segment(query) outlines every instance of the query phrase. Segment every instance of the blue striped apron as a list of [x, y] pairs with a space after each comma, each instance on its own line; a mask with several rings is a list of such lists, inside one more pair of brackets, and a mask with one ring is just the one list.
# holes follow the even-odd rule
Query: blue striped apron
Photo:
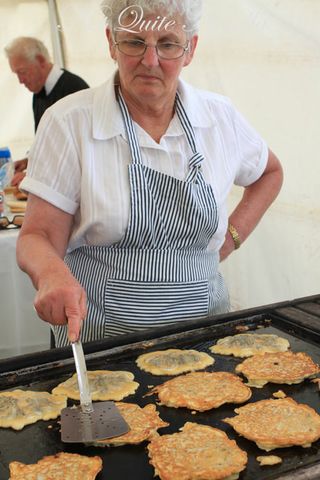
[[[128, 225], [124, 237], [117, 243], [110, 246], [82, 246], [69, 253], [65, 260], [71, 271], [86, 290], [88, 305], [87, 319], [83, 324], [81, 336], [83, 342], [186, 320], [201, 319], [213, 314], [226, 312], [229, 308], [229, 298], [222, 276], [218, 271], [219, 253], [207, 251], [208, 244], [217, 229], [218, 221], [217, 207], [212, 187], [205, 183], [200, 166], [205, 157], [197, 151], [194, 132], [178, 94], [175, 103], [175, 108], [191, 150], [187, 178], [183, 181], [149, 168], [143, 164], [135, 129], [124, 100], [119, 91], [118, 99], [125, 125], [132, 159], [129, 169], [130, 197], [131, 202]], [[66, 327], [54, 327], [56, 346], [68, 345]]]

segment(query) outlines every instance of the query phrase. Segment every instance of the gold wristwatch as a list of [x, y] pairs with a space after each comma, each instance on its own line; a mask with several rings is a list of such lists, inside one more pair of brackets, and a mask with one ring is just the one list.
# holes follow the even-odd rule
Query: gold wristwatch
[[228, 229], [229, 233], [230, 233], [233, 240], [235, 249], [237, 249], [241, 246], [241, 242], [239, 234], [235, 227], [230, 223], [229, 222]]

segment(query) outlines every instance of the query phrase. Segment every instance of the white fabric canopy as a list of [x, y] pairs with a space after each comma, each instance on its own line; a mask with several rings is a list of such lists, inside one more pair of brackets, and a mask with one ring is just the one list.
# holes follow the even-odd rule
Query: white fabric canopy
[[[320, 277], [320, 227], [320, 195], [318, 186], [320, 175], [319, 151], [320, 147], [319, 123], [320, 101], [320, 2], [316, 0], [205, 0], [198, 49], [193, 63], [183, 71], [183, 77], [194, 85], [230, 96], [237, 107], [263, 136], [282, 162], [285, 174], [285, 181], [281, 194], [255, 231], [241, 248], [221, 265], [229, 286], [233, 309], [241, 309], [319, 293]], [[52, 49], [47, 0], [0, 0], [1, 29], [0, 76], [0, 108], [2, 115], [0, 134], [0, 146], [9, 146], [16, 161], [23, 156], [33, 140], [33, 122], [30, 92], [20, 85], [10, 70], [2, 47], [16, 36], [30, 35], [39, 37]], [[83, 77], [92, 87], [102, 83], [115, 68], [110, 59], [104, 33], [104, 23], [99, 0], [56, 0], [63, 34], [63, 41], [67, 68]], [[230, 198], [230, 210], [239, 198], [242, 190], [235, 188]]]

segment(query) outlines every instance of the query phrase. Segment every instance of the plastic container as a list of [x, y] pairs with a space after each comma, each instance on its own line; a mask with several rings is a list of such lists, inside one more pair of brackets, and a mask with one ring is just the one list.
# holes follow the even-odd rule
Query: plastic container
[[11, 153], [9, 148], [7, 147], [3, 147], [1, 148], [0, 149], [0, 168], [5, 164], [9, 162], [11, 162]]
[[10, 149], [7, 147], [3, 147], [1, 148], [0, 149], [0, 183], [2, 183], [2, 188], [3, 188], [10, 184], [14, 174], [14, 168], [13, 161], [12, 161]]

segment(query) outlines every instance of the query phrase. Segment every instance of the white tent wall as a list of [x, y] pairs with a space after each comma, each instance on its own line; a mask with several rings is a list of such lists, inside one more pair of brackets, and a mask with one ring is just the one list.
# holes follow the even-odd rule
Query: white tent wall
[[[284, 186], [277, 200], [246, 243], [223, 263], [221, 267], [229, 287], [233, 309], [246, 308], [318, 293], [320, 276], [320, 227], [320, 198], [319, 189], [320, 167], [319, 156], [320, 146], [319, 123], [320, 101], [320, 0], [204, 0], [199, 44], [193, 63], [183, 71], [183, 77], [195, 85], [230, 97], [238, 108], [263, 136], [282, 162], [285, 175]], [[51, 38], [48, 17], [47, 0], [0, 0], [0, 16], [2, 23], [0, 46], [1, 89], [0, 106], [2, 117], [0, 133], [0, 146], [9, 145], [16, 160], [22, 156], [33, 140], [33, 123], [30, 92], [18, 83], [8, 66], [3, 50], [5, 44], [18, 35], [30, 35], [39, 37], [51, 48]], [[92, 87], [101, 83], [116, 68], [109, 57], [104, 32], [104, 20], [101, 13], [99, 0], [56, 0], [63, 33], [63, 44], [67, 68], [83, 77]], [[230, 200], [230, 211], [240, 197], [241, 189], [234, 188]]]

